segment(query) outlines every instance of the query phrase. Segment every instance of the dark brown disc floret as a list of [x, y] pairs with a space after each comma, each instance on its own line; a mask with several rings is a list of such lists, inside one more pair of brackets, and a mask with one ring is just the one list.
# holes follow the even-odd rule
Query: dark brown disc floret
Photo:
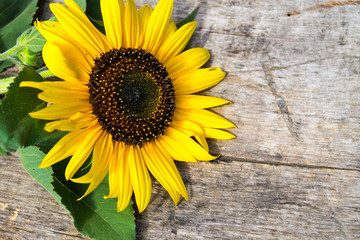
[[102, 128], [112, 135], [113, 140], [123, 142], [129, 145], [141, 145], [156, 138], [163, 133], [170, 124], [172, 120], [175, 108], [175, 95], [171, 79], [168, 78], [168, 73], [160, 62], [151, 54], [141, 49], [122, 48], [120, 49], [114, 49], [103, 54], [99, 58], [95, 59], [95, 63], [90, 76], [89, 84], [90, 102], [92, 106], [92, 110]]

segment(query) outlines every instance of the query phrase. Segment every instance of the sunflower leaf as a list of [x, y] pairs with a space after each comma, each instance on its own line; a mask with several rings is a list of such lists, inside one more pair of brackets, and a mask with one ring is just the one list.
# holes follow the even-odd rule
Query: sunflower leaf
[[40, 33], [34, 26], [32, 26], [23, 32], [17, 39], [17, 46], [21, 46], [23, 48], [25, 47], [34, 52], [40, 52], [42, 49], [46, 41], [45, 39]]
[[108, 182], [107, 178], [87, 197], [79, 201], [76, 200], [82, 195], [86, 188], [86, 186], [79, 184], [75, 184], [64, 179], [64, 168], [66, 165], [66, 161], [61, 162], [52, 167], [43, 169], [38, 167], [45, 155], [40, 149], [34, 146], [19, 149], [20, 159], [26, 171], [44, 187], [64, 209], [66, 209], [73, 218], [75, 226], [79, 232], [94, 239], [135, 239], [135, 226], [132, 206], [132, 203], [123, 211], [119, 213], [116, 210], [116, 199], [104, 199], [103, 196], [107, 194], [108, 188]]
[[80, 7], [83, 11], [85, 11], [87, 7], [87, 1], [85, 0], [74, 0], [74, 2], [76, 2]]
[[61, 203], [61, 198], [54, 190], [54, 188], [51, 183], [53, 180], [52, 173], [53, 175], [53, 170], [50, 168], [40, 168], [38, 167], [45, 155], [40, 149], [34, 146], [30, 146], [26, 148], [22, 148], [18, 149], [20, 160], [26, 171], [37, 181], [48, 191], [51, 193], [55, 200], [59, 203]]
[[197, 14], [199, 8], [198, 7], [196, 8], [184, 19], [178, 23], [176, 25], [178, 29], [187, 23], [194, 21], [195, 18]]
[[64, 178], [64, 174], [67, 161], [63, 161], [53, 166], [54, 176], [54, 181], [52, 182], [54, 189], [62, 198], [61, 203], [66, 207], [73, 218], [76, 229], [84, 235], [96, 239], [118, 239], [120, 240], [135, 239], [135, 233], [134, 212], [130, 203], [128, 207], [120, 213], [116, 211], [117, 207], [117, 199], [105, 199], [102, 197], [108, 194], [108, 180], [106, 177], [93, 192], [88, 196], [79, 201], [77, 201], [82, 195], [86, 191], [87, 185], [75, 183], [68, 181]]
[[[29, 27], [33, 20], [33, 17], [37, 9], [37, 4], [38, 0], [26, 0], [28, 1], [20, 0], [1, 0], [0, 3], [0, 52], [4, 52], [8, 49], [15, 45], [17, 37], [24, 31]], [[5, 68], [10, 66], [14, 63], [7, 61], [0, 61], [0, 72]], [[0, 60], [4, 60], [0, 56]]]
[[104, 26], [102, 18], [102, 16], [100, 8], [100, 1], [98, 0], [87, 0], [87, 4], [86, 13], [91, 21], [98, 29], [100, 31], [104, 33], [105, 33]]
[[4, 156], [8, 155], [7, 154], [7, 151], [0, 146], [0, 154]]
[[34, 146], [24, 148], [19, 148], [20, 159], [27, 172], [47, 190], [62, 207], [68, 211], [73, 218], [75, 227], [84, 235], [98, 239], [134, 239], [134, 219], [132, 207], [130, 206], [121, 213], [116, 213], [116, 200], [112, 199], [104, 200], [102, 195], [106, 194], [108, 184], [105, 180], [86, 200], [76, 201], [79, 197], [84, 186], [69, 183], [61, 177], [57, 177], [52, 168], [40, 168], [38, 167], [45, 155], [40, 149]]
[[20, 82], [25, 80], [30, 81], [44, 81], [44, 79], [33, 69], [29, 67], [24, 67], [9, 88], [9, 90], [5, 97], [0, 103], [0, 145], [4, 150], [9, 152], [15, 150], [21, 146], [38, 145], [40, 146], [52, 144], [60, 137], [64, 134], [57, 132], [51, 133], [45, 132], [43, 129], [46, 121], [31, 118], [27, 113], [38, 110], [46, 106], [46, 103], [38, 99], [37, 94], [41, 91], [31, 88], [20, 88], [19, 86]]
[[88, 0], [86, 1], [87, 3], [86, 14], [92, 18], [92, 19], [101, 20], [102, 22], [102, 16], [100, 8], [100, 1], [96, 0]]

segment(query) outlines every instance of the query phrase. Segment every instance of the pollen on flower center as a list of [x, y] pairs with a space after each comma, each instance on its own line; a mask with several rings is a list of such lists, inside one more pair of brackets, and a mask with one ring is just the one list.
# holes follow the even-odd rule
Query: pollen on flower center
[[106, 131], [110, 133], [115, 141], [120, 141], [130, 145], [141, 145], [156, 138], [163, 133], [170, 124], [172, 120], [175, 107], [175, 95], [171, 79], [167, 78], [168, 74], [160, 62], [151, 54], [141, 49], [122, 48], [118, 50], [114, 49], [103, 54], [99, 58], [95, 59], [95, 63], [90, 76], [89, 84], [90, 102], [92, 106], [93, 113], [97, 118], [99, 123]]

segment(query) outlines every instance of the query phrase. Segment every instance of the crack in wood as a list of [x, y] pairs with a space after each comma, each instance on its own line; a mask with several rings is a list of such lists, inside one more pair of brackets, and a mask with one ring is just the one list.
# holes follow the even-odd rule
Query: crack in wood
[[225, 32], [211, 30], [206, 32], [209, 34], [214, 34], [223, 35], [234, 36], [238, 37], [240, 36], [256, 38], [262, 38], [263, 36], [263, 34], [250, 33], [238, 32]]
[[172, 234], [176, 236], [177, 236], [177, 227], [175, 221], [175, 211], [173, 208], [170, 212], [170, 214], [168, 218], [171, 231]]
[[234, 162], [250, 163], [257, 164], [261, 164], [275, 166], [283, 166], [296, 168], [315, 169], [337, 170], [344, 171], [351, 171], [360, 172], [360, 169], [352, 168], [333, 167], [329, 166], [317, 165], [297, 164], [295, 163], [288, 163], [276, 161], [266, 161], [253, 159], [237, 157], [227, 156], [221, 155], [219, 158], [213, 161], [214, 163], [219, 162], [229, 163]]
[[[354, 5], [359, 5], [360, 3], [360, 1], [345, 1], [341, 2], [337, 1], [329, 1], [324, 4], [319, 4], [315, 6], [306, 9], [302, 12], [317, 10], [315, 9], [324, 8], [331, 8], [337, 6]], [[296, 10], [287, 13], [287, 16], [292, 16], [301, 14], [301, 11], [296, 11]]]
[[276, 86], [274, 81], [270, 70], [268, 70], [272, 68], [266, 68], [264, 63], [262, 61], [261, 65], [265, 75], [265, 78], [271, 90], [271, 91], [275, 97], [276, 102], [279, 109], [287, 126], [288, 130], [293, 137], [297, 140], [299, 140], [299, 138], [298, 134], [295, 130], [294, 128], [294, 124], [289, 112], [287, 104], [285, 100], [277, 91]]
[[18, 226], [14, 226], [13, 224], [13, 227], [15, 230], [28, 232], [29, 233], [34, 233], [34, 231], [33, 230]]
[[[301, 66], [304, 65], [320, 61], [325, 60], [327, 60], [331, 58], [332, 57], [326, 57], [322, 58], [316, 59], [306, 61], [304, 62], [296, 63], [291, 65], [279, 66], [273, 66], [266, 70], [270, 71], [286, 69], [293, 67]], [[264, 69], [263, 67], [262, 71]]]
[[333, 220], [335, 221], [338, 226], [338, 228], [343, 235], [344, 237], [344, 239], [349, 239], [344, 227], [343, 223], [338, 219], [337, 213], [334, 209], [332, 203], [329, 198], [328, 193], [326, 190], [326, 195], [325, 195], [328, 202], [327, 206], [328, 205], [329, 206], [332, 216]]
[[360, 56], [344, 55], [344, 57], [351, 58], [355, 58], [360, 59]]
[[[320, 61], [325, 60], [331, 59], [340, 56], [335, 56], [333, 57], [328, 57], [316, 59], [310, 60], [303, 62], [293, 64], [289, 65], [281, 66], [273, 66], [267, 69], [267, 71], [273, 71], [286, 69], [290, 68], [304, 65]], [[264, 68], [255, 68], [257, 69], [239, 70], [233, 72], [257, 72], [264, 71]], [[352, 56], [345, 56], [343, 57], [354, 58], [360, 58], [360, 57]]]
[[53, 230], [49, 230], [52, 232], [57, 234], [71, 237], [75, 237], [81, 239], [86, 239], [81, 236], [74, 234], [70, 234], [65, 232]]

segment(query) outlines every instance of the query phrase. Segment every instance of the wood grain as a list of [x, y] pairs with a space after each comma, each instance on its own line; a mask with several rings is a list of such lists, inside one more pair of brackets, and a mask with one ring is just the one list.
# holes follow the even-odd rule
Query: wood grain
[[[221, 84], [203, 93], [230, 99], [234, 103], [214, 110], [232, 120], [239, 128], [230, 131], [238, 137], [234, 140], [224, 141], [210, 141], [211, 151], [224, 155], [214, 163], [177, 164], [189, 192], [189, 201], [182, 201], [176, 208], [165, 191], [155, 181], [151, 203], [145, 212], [137, 216], [137, 239], [360, 239], [360, 233], [360, 82], [360, 6], [357, 1], [333, 2], [317, 0], [287, 1], [275, 0], [263, 1], [187, 0], [175, 1], [173, 16], [176, 22], [183, 18], [196, 7], [200, 7], [197, 17], [198, 27], [192, 41], [192, 47], [203, 47], [210, 50], [212, 57], [207, 66], [219, 66], [227, 72], [227, 77]], [[0, 157], [0, 239], [82, 239], [72, 225], [71, 219], [61, 207], [57, 205], [50, 195], [25, 172], [16, 156]], [[154, 6], [153, 0], [136, 1], [138, 7], [144, 4]]]

